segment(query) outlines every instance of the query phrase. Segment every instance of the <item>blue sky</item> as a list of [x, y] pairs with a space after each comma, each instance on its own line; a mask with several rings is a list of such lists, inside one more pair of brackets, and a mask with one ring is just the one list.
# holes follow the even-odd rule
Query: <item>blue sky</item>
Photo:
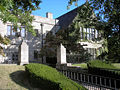
[[[70, 0], [42, 0], [42, 4], [41, 2], [40, 7], [42, 9], [37, 10], [31, 13], [34, 15], [45, 17], [46, 17], [46, 12], [50, 12], [53, 13], [53, 18], [56, 18], [66, 13], [75, 8], [77, 7], [73, 4], [70, 8], [71, 9], [67, 10], [68, 1]], [[79, 0], [78, 2], [78, 6], [82, 5], [86, 0]]]

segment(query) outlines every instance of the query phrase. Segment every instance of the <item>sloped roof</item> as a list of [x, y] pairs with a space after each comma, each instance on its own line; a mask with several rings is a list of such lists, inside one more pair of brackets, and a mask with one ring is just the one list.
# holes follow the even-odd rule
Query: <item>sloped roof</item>
[[59, 20], [59, 24], [63, 30], [64, 29], [67, 28], [73, 21], [76, 16], [77, 16], [77, 12], [78, 8], [76, 8], [71, 11], [57, 18], [55, 18]]

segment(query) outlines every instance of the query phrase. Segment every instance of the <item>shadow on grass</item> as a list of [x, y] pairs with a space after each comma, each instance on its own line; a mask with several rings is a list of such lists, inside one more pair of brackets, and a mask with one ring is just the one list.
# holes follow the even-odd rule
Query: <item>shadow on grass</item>
[[14, 82], [22, 87], [23, 87], [27, 89], [32, 89], [32, 88], [29, 83], [27, 75], [25, 72], [26, 71], [19, 70], [21, 71], [17, 71], [10, 74], [10, 77]]

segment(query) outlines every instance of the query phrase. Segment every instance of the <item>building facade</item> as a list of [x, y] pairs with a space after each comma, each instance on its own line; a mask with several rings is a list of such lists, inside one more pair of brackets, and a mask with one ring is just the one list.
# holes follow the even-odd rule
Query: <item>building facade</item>
[[[29, 47], [29, 62], [41, 62], [41, 58], [39, 56], [39, 52], [42, 47], [43, 47], [44, 43], [44, 39], [46, 35], [49, 31], [52, 31], [53, 33], [57, 32], [58, 29], [59, 31], [60, 25], [59, 27], [58, 21], [57, 19], [53, 19], [53, 17], [52, 13], [46, 13], [46, 17], [34, 16], [35, 19], [32, 24], [34, 29], [36, 32], [36, 36], [32, 36], [32, 34], [26, 30], [22, 26], [20, 31], [19, 28], [16, 33], [15, 31], [14, 33], [12, 25], [10, 22], [8, 22], [5, 24], [2, 23], [2, 21], [0, 21], [0, 32], [1, 30], [0, 34], [4, 37], [4, 36], [8, 37], [11, 41], [9, 45], [3, 45], [5, 56], [0, 55], [0, 63], [17, 63], [18, 61], [18, 53], [19, 47], [24, 39], [25, 43], [26, 42]], [[43, 62], [45, 62], [44, 60]]]
[[[8, 45], [3, 45], [3, 49], [4, 49], [5, 56], [0, 55], [0, 63], [17, 63], [18, 61], [19, 46], [20, 46], [23, 41], [25, 41], [27, 44], [29, 48], [29, 62], [35, 62], [46, 63], [46, 62], [45, 58], [43, 61], [42, 58], [40, 56], [40, 51], [41, 49], [44, 45], [44, 39], [46, 35], [49, 31], [52, 31], [54, 35], [58, 30], [63, 29], [63, 30], [68, 27], [69, 27], [74, 20], [77, 15], [77, 13], [76, 9], [73, 10], [61, 16], [56, 19], [53, 19], [53, 17], [52, 13], [46, 13], [46, 17], [34, 16], [35, 19], [32, 24], [34, 29], [35, 30], [37, 35], [35, 37], [30, 33], [25, 30], [24, 27], [21, 27], [21, 30], [18, 29], [16, 33], [15, 31], [14, 33], [12, 25], [10, 22], [8, 22], [5, 24], [2, 23], [2, 21], [0, 21], [0, 33], [3, 37], [6, 36], [11, 40], [10, 44]], [[93, 40], [96, 38], [100, 38], [101, 37], [101, 33], [97, 30], [93, 28], [84, 28], [80, 27], [80, 33], [81, 31], [80, 37], [81, 35], [81, 41], [78, 43], [81, 43], [81, 45], [85, 45], [84, 47], [93, 57], [90, 59], [95, 59], [98, 53], [96, 52], [101, 50], [98, 49], [102, 48], [102, 43], [100, 43], [102, 40], [98, 42]]]
[[[92, 60], [96, 59], [98, 56], [104, 52], [104, 50], [102, 50], [106, 47], [103, 47], [104, 41], [104, 36], [103, 38], [104, 32], [101, 30], [96, 30], [93, 25], [90, 29], [89, 27], [87, 28], [86, 28], [81, 25], [79, 25], [79, 29], [80, 39], [78, 42], [79, 43], [84, 46], [82, 47], [89, 53], [91, 57], [89, 58]], [[83, 5], [69, 12], [64, 14], [57, 18], [59, 20], [60, 30], [69, 30], [69, 29], [74, 22], [76, 20], [77, 20], [79, 14], [78, 12], [81, 7], [85, 5], [83, 3]], [[79, 23], [81, 23], [80, 21]]]

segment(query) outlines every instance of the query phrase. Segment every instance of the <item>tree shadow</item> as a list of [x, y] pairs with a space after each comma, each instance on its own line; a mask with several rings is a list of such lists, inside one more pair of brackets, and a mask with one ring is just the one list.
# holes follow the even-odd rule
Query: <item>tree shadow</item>
[[23, 87], [27, 89], [31, 90], [35, 89], [33, 90], [39, 90], [39, 89], [31, 87], [31, 85], [30, 85], [28, 77], [26, 73], [24, 72], [26, 71], [19, 70], [21, 71], [17, 71], [10, 74], [10, 77], [14, 82], [22, 87]]

